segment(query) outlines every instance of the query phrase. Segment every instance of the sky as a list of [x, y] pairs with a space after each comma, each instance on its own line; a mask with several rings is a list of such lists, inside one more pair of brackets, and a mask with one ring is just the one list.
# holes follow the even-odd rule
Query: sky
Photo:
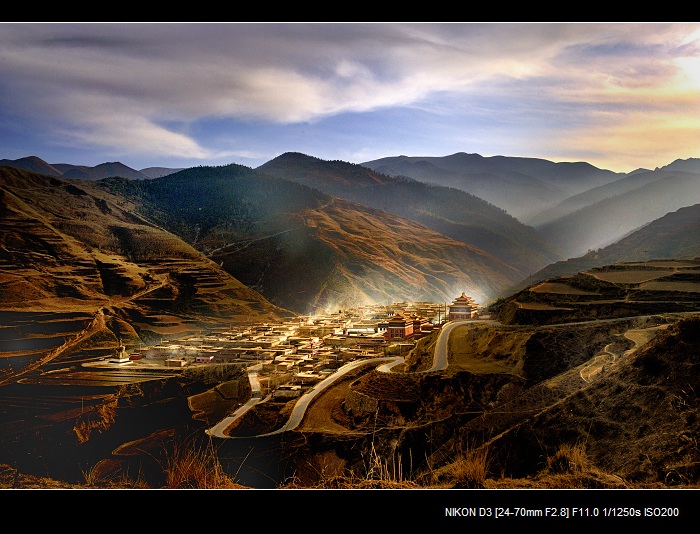
[[9, 23], [0, 23], [0, 160], [36, 156], [48, 162], [91, 166], [117, 161], [138, 170], [149, 167], [181, 168], [235, 163], [255, 168], [286, 152], [299, 152], [322, 159], [359, 163], [392, 156], [445, 156], [460, 152], [587, 163], [617, 172], [660, 167], [679, 159], [700, 158], [700, 23]]

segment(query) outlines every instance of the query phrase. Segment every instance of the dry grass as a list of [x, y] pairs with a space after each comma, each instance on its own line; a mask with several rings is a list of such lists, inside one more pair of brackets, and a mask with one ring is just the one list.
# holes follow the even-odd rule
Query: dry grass
[[537, 475], [523, 479], [516, 479], [506, 478], [485, 480], [484, 487], [491, 488], [569, 489], [628, 489], [634, 487], [620, 477], [605, 472], [597, 468], [590, 460], [587, 455], [584, 442], [575, 444], [562, 444], [556, 452], [547, 458], [545, 467]]
[[149, 489], [150, 486], [145, 476], [142, 472], [137, 473], [133, 478], [128, 472], [124, 472], [105, 474], [98, 464], [87, 470], [83, 470], [84, 486], [90, 488], [130, 488]]
[[[453, 462], [438, 472], [432, 471], [422, 474], [413, 473], [409, 466], [409, 473], [404, 471], [404, 463], [400, 454], [396, 454], [386, 459], [372, 446], [360, 472], [346, 469], [340, 473], [336, 470], [318, 471], [319, 479], [311, 486], [295, 480], [280, 487], [287, 488], [344, 489], [409, 489], [432, 488], [484, 488], [488, 471], [489, 456], [485, 449], [477, 449], [463, 453]], [[326, 471], [328, 476], [323, 476]]]
[[204, 445], [183, 445], [175, 444], [165, 463], [164, 470], [166, 477], [166, 488], [174, 489], [239, 488], [243, 487], [235, 482], [223, 469], [217, 457], [217, 453], [211, 441]]
[[[460, 452], [453, 461], [437, 470], [417, 474], [404, 472], [400, 454], [384, 460], [373, 446], [360, 473], [336, 465], [317, 471], [318, 480], [313, 483], [305, 483], [295, 478], [277, 487], [284, 489], [478, 489], [514, 489], [518, 488], [539, 489], [627, 489], [637, 487], [616, 476], [603, 472], [592, 464], [585, 451], [585, 444], [565, 444], [545, 460], [545, 466], [537, 475], [521, 479], [489, 476], [490, 457], [487, 448], [476, 448]], [[162, 466], [166, 481], [162, 489], [251, 489], [235, 482], [229, 474], [225, 473], [217, 458], [217, 451], [210, 442], [205, 445], [184, 444], [174, 447]], [[51, 480], [20, 475], [8, 466], [4, 466], [7, 472], [1, 487], [30, 488], [70, 487], [95, 488], [152, 489], [141, 472], [134, 477], [126, 473], [117, 473], [107, 477], [96, 468], [84, 472], [85, 483], [81, 485], [64, 485]]]
[[[400, 454], [384, 461], [373, 445], [360, 473], [346, 469], [339, 473], [337, 469], [330, 469], [316, 470], [319, 476], [318, 481], [310, 487], [317, 489], [398, 489], [421, 488], [419, 484], [404, 473]], [[309, 484], [304, 484], [295, 479], [279, 487], [287, 489], [300, 488], [308, 488]]]
[[[548, 459], [543, 470], [535, 476], [519, 479], [493, 477], [490, 473], [490, 456], [487, 448], [476, 448], [463, 451], [451, 462], [437, 470], [433, 470], [413, 476], [402, 471], [400, 457], [383, 460], [372, 448], [363, 474], [347, 473], [322, 478], [312, 488], [323, 489], [362, 489], [373, 488], [396, 489], [438, 488], [447, 489], [513, 489], [517, 488], [540, 489], [552, 489], [573, 488], [590, 489], [597, 488], [620, 489], [633, 487], [621, 478], [601, 471], [591, 463], [586, 453], [584, 444], [564, 444]], [[299, 488], [310, 487], [295, 481], [281, 487], [288, 488]]]
[[459, 488], [483, 488], [489, 471], [489, 463], [488, 450], [484, 448], [468, 450], [460, 456], [452, 465], [453, 471], [452, 477], [454, 481], [454, 487]]
[[383, 460], [372, 444], [369, 457], [366, 464], [366, 472], [364, 481], [381, 482], [390, 482], [398, 484], [407, 484], [413, 482], [406, 478], [406, 474], [403, 472], [401, 455], [392, 455], [392, 457], [386, 460]]
[[572, 445], [563, 443], [558, 450], [551, 456], [547, 458], [547, 466], [535, 479], [538, 483], [537, 487], [546, 488], [576, 488], [585, 489], [606, 488], [610, 489], [631, 488], [629, 484], [619, 476], [607, 473], [597, 468], [590, 460], [587, 455], [584, 442]]
[[[491, 458], [487, 447], [473, 447], [459, 450], [451, 455], [443, 456], [440, 467], [436, 468], [429, 466], [427, 470], [416, 477], [422, 487], [459, 488], [484, 488], [489, 475]], [[452, 457], [451, 461], [448, 456]]]
[[[236, 483], [231, 476], [225, 473], [218, 459], [217, 451], [210, 440], [205, 444], [192, 442], [182, 443], [174, 443], [171, 450], [166, 452], [165, 460], [159, 462], [163, 472], [165, 482], [161, 489], [205, 489], [242, 488], [246, 487]], [[90, 469], [83, 471], [84, 487], [91, 488], [108, 488], [153, 489], [153, 484], [148, 481], [146, 476], [140, 472], [133, 478], [128, 472], [114, 471], [107, 474], [102, 470], [99, 464]]]
[[547, 462], [547, 469], [552, 473], [565, 473], [579, 475], [583, 473], [589, 467], [590, 463], [586, 454], [584, 445], [580, 444], [572, 445], [563, 443], [553, 456], [548, 457]]

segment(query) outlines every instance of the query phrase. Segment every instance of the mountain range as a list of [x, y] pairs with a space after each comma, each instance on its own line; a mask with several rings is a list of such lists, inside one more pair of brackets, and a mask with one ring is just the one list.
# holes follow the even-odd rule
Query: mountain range
[[[183, 249], [251, 291], [261, 303], [297, 314], [370, 303], [409, 300], [448, 301], [465, 291], [483, 305], [548, 273], [573, 274], [579, 266], [630, 259], [700, 255], [697, 210], [690, 208], [700, 200], [700, 159], [679, 160], [654, 170], [640, 169], [628, 174], [615, 173], [583, 163], [554, 163], [547, 160], [459, 153], [443, 157], [393, 157], [357, 164], [288, 152], [254, 169], [236, 164], [216, 167], [132, 169], [118, 162], [89, 167], [66, 164], [50, 164], [35, 156], [12, 160], [0, 160], [5, 215], [19, 208], [11, 202], [23, 201], [22, 216], [39, 220], [72, 244], [131, 263], [140, 268], [153, 259], [150, 243], [157, 240], [159, 256], [179, 255]], [[67, 199], [82, 199], [81, 208], [52, 221], [65, 204]], [[684, 222], [682, 227], [667, 223], [677, 211]], [[2, 233], [6, 252], [14, 229]], [[26, 230], [23, 239], [47, 242]], [[664, 239], [650, 239], [661, 227]], [[16, 253], [5, 254], [10, 264]]]
[[542, 159], [498, 156], [484, 157], [478, 154], [468, 154], [464, 152], [442, 157], [410, 157], [406, 156], [388, 157], [362, 163], [366, 167], [382, 173], [394, 176], [408, 176], [424, 182], [465, 190], [498, 206], [524, 222], [529, 223], [529, 219], [545, 209], [571, 196], [595, 187], [607, 184], [622, 178], [623, 174], [597, 168], [585, 162], [567, 163], [556, 163]]
[[422, 182], [414, 179], [384, 175], [363, 166], [339, 161], [327, 161], [297, 153], [286, 153], [260, 166], [255, 170], [283, 179], [292, 180], [323, 191], [331, 195], [350, 200], [416, 221], [448, 237], [473, 245], [505, 262], [516, 270], [521, 278], [558, 258], [560, 253], [554, 247], [539, 237], [534, 229], [525, 225], [501, 209], [466, 191]]
[[651, 170], [640, 168], [628, 174], [602, 170], [585, 163], [555, 163], [540, 159], [495, 157], [485, 158], [476, 154], [459, 153], [450, 156], [425, 158], [411, 158], [402, 156], [371, 161], [361, 165], [396, 176], [403, 175], [429, 183], [445, 185], [468, 191], [501, 207], [536, 230], [539, 237], [558, 250], [562, 258], [578, 257], [596, 249], [612, 244], [648, 223], [667, 214], [700, 201], [700, 159], [677, 160], [665, 166]]
[[14, 160], [0, 159], [0, 166], [8, 166], [42, 174], [70, 179], [77, 179], [98, 180], [109, 177], [118, 176], [133, 179], [149, 179], [166, 175], [181, 169], [176, 169], [160, 167], [153, 167], [135, 170], [119, 162], [106, 162], [93, 167], [61, 163], [50, 164], [35, 156], [31, 156]]

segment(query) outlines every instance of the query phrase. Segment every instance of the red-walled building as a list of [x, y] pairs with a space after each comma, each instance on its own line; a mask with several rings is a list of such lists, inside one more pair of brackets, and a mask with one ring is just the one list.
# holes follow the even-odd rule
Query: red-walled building
[[402, 339], [409, 339], [414, 337], [414, 322], [412, 318], [407, 318], [401, 314], [397, 314], [390, 318], [388, 322], [386, 331], [384, 336], [387, 341]]
[[463, 291], [460, 296], [453, 301], [449, 308], [449, 320], [470, 319], [477, 313], [478, 306], [471, 297], [468, 297]]

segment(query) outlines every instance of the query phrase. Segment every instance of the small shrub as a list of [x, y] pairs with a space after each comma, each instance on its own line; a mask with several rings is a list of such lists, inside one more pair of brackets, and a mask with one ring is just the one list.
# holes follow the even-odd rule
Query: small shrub
[[547, 465], [548, 469], [551, 473], [580, 475], [589, 468], [589, 461], [586, 453], [584, 444], [580, 443], [574, 445], [562, 444], [553, 456], [547, 457]]
[[483, 448], [478, 449], [471, 449], [463, 453], [456, 461], [451, 464], [452, 470], [452, 476], [455, 488], [483, 488], [488, 472], [488, 463], [489, 465], [488, 451]]

